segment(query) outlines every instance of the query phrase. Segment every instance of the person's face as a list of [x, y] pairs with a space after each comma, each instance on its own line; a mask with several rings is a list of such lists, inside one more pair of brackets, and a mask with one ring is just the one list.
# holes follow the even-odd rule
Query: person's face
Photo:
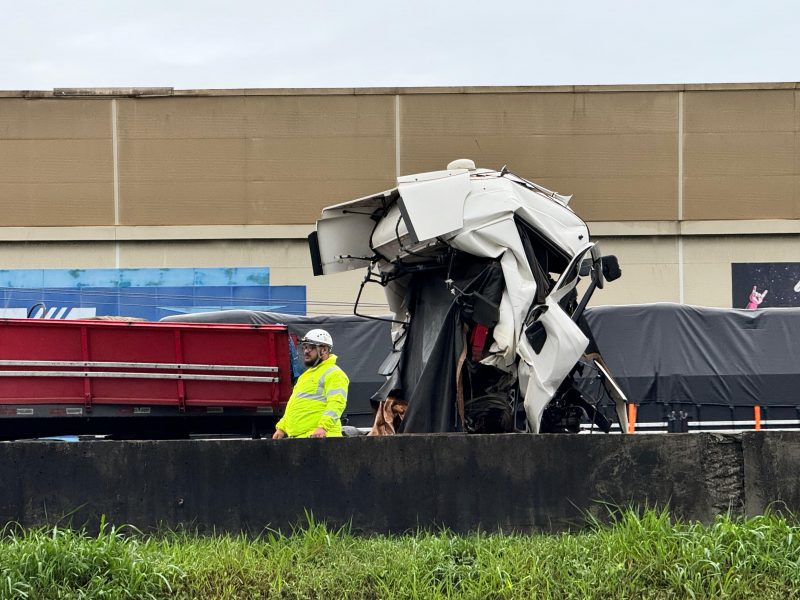
[[308, 367], [312, 366], [318, 362], [318, 360], [325, 360], [327, 348], [324, 346], [320, 346], [308, 343], [304, 343], [302, 346], [303, 352], [304, 364]]

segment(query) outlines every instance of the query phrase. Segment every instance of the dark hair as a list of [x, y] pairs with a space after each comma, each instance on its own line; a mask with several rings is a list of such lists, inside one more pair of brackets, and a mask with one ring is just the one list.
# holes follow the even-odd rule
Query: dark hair
[[388, 392], [387, 397], [392, 397], [396, 400], [400, 400], [405, 401], [405, 399], [403, 391], [401, 388], [394, 388]]

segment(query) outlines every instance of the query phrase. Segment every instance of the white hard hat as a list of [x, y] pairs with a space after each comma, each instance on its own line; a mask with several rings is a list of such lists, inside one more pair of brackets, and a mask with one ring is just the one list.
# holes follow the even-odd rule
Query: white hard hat
[[322, 329], [315, 329], [308, 331], [301, 341], [303, 343], [309, 343], [321, 345], [326, 345], [332, 348], [333, 344], [331, 335], [326, 331]]

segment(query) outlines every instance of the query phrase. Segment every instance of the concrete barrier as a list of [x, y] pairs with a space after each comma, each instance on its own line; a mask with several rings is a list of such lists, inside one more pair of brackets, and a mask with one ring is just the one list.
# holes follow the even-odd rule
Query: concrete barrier
[[763, 432], [745, 434], [743, 438], [744, 482], [746, 505], [746, 513], [750, 516], [760, 514], [769, 509], [781, 511], [786, 510], [800, 515], [800, 432]]
[[259, 532], [266, 527], [284, 529], [305, 521], [306, 511], [334, 526], [350, 522], [356, 531], [397, 532], [418, 528], [447, 527], [456, 531], [484, 530], [550, 530], [583, 525], [587, 514], [603, 517], [608, 506], [669, 506], [674, 515], [708, 522], [723, 511], [737, 515], [762, 511], [772, 500], [783, 499], [791, 506], [800, 506], [800, 488], [795, 475], [800, 457], [800, 433], [763, 433], [734, 435], [698, 434], [614, 436], [600, 435], [493, 435], [489, 436], [443, 435], [318, 440], [291, 440], [100, 442], [20, 442], [0, 444], [0, 522], [16, 521], [27, 527], [57, 522], [94, 529], [102, 514], [113, 524], [132, 524], [141, 529], [187, 527], [201, 531]]

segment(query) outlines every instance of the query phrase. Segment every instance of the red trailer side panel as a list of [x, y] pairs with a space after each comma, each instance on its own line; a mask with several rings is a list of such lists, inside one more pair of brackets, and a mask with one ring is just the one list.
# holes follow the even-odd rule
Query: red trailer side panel
[[168, 405], [181, 407], [202, 406], [269, 407], [278, 410], [284, 406], [291, 392], [291, 374], [287, 328], [279, 325], [239, 325], [90, 321], [0, 320], [0, 404], [81, 404], [88, 408], [98, 404]]

